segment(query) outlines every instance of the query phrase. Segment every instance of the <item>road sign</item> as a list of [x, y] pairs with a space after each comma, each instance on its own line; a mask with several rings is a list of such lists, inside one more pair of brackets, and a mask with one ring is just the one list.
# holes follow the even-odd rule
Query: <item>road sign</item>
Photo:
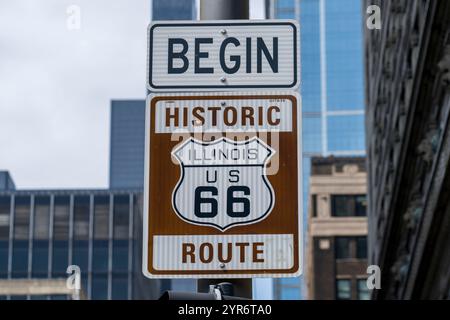
[[144, 192], [144, 224], [143, 273], [150, 278], [179, 277], [212, 278], [277, 277], [299, 276], [302, 266], [301, 241], [302, 237], [301, 216], [302, 205], [301, 160], [301, 111], [299, 94], [290, 92], [245, 93], [225, 92], [184, 94], [180, 93], [150, 95], [147, 100], [146, 119], [146, 160]]
[[299, 84], [298, 72], [299, 64], [299, 29], [298, 24], [295, 20], [237, 21], [231, 21], [165, 22], [155, 22], [148, 26], [148, 61], [147, 84], [149, 91], [214, 91], [256, 88], [261, 89], [297, 89]]

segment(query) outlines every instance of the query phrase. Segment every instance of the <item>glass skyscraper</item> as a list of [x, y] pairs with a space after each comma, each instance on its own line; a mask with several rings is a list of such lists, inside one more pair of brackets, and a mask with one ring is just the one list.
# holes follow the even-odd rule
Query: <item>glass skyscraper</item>
[[115, 100], [111, 101], [110, 154], [110, 172], [109, 176], [111, 189], [135, 188], [143, 188], [144, 178], [144, 156], [145, 134], [145, 99], [140, 100]]
[[[364, 113], [363, 25], [361, 0], [269, 0], [267, 4], [270, 17], [277, 19], [297, 19], [300, 24], [301, 62], [301, 80], [300, 91], [302, 96], [303, 118], [303, 168], [304, 230], [306, 231], [310, 170], [312, 156], [360, 156], [365, 154]], [[298, 299], [303, 297], [302, 288], [302, 278], [275, 279], [275, 299]]]
[[196, 7], [196, 0], [152, 0], [152, 20], [195, 20], [197, 12]]

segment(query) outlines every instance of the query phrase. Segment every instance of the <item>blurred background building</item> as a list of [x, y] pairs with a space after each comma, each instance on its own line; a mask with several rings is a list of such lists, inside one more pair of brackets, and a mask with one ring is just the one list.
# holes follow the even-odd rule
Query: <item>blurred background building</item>
[[348, 158], [344, 157], [312, 157], [311, 162], [310, 193], [309, 198], [309, 217], [306, 267], [307, 299], [336, 299], [340, 300], [359, 299], [369, 299], [369, 294], [366, 283], [367, 257], [367, 239], [366, 192], [367, 186], [365, 157]]
[[[119, 191], [94, 190], [0, 190], [0, 279], [67, 279], [66, 269], [70, 265], [80, 266], [82, 289], [87, 299], [145, 299], [158, 298], [160, 289], [158, 281], [151, 281], [142, 277], [141, 266], [141, 232], [142, 202], [140, 190], [125, 190]], [[65, 295], [39, 295], [25, 296], [16, 295], [2, 297], [22, 299], [31, 298], [43, 299], [52, 298], [56, 299], [65, 298]]]
[[365, 5], [376, 4], [381, 8], [382, 30], [366, 30], [365, 43], [366, 47], [367, 147], [368, 164], [369, 228], [369, 263], [379, 265], [381, 269], [381, 290], [374, 290], [373, 299], [450, 299], [450, 132], [449, 123], [450, 99], [450, 1], [371, 1]]
[[[307, 213], [310, 175], [311, 171], [311, 157], [332, 155], [339, 156], [365, 156], [364, 105], [363, 29], [364, 25], [362, 1], [358, 0], [266, 0], [266, 11], [269, 17], [277, 19], [297, 19], [300, 24], [301, 62], [301, 80], [300, 91], [302, 96], [303, 136], [303, 192], [304, 206], [303, 210], [305, 234], [307, 229], [308, 214]], [[298, 299], [306, 296], [302, 277], [274, 280], [275, 299]]]
[[133, 188], [142, 189], [144, 181], [144, 157], [145, 135], [145, 99], [141, 100], [112, 100], [110, 112], [110, 135], [109, 178], [110, 188], [114, 189]]
[[15, 189], [15, 185], [13, 180], [11, 176], [8, 171], [0, 171], [0, 190], [13, 190]]
[[197, 16], [197, 0], [152, 0], [152, 20], [196, 20]]

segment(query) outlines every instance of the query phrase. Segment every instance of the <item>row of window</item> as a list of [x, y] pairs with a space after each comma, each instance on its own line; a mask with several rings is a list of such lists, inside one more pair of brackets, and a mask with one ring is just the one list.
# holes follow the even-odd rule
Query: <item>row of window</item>
[[[49, 263], [51, 262], [51, 266], [52, 274], [65, 274], [69, 261], [69, 242], [57, 240], [53, 241], [53, 254], [50, 258], [50, 249], [48, 240], [35, 240], [32, 244], [32, 249], [31, 262], [32, 260], [31, 272], [33, 277], [44, 278], [48, 276]], [[129, 268], [129, 245], [132, 243], [127, 240], [115, 240], [111, 241], [112, 257], [110, 261], [109, 256], [109, 240], [92, 240], [92, 270], [95, 272], [108, 272], [110, 263], [113, 272], [128, 272]], [[28, 272], [29, 268], [29, 242], [25, 240], [14, 240], [12, 248], [12, 276], [17, 277]], [[79, 266], [82, 272], [88, 272], [89, 252], [89, 241], [85, 240], [74, 240], [72, 246], [72, 258], [71, 263]], [[6, 276], [8, 267], [8, 241], [0, 240], [0, 277]]]
[[[112, 236], [117, 239], [124, 239], [128, 238], [132, 211], [131, 205], [137, 201], [127, 194], [125, 195], [114, 195], [112, 198], [108, 195], [97, 195], [93, 196], [92, 210], [93, 212], [93, 235], [95, 239], [109, 239], [110, 226], [112, 226]], [[75, 239], [88, 239], [90, 231], [90, 222], [91, 197], [88, 195], [77, 195], [73, 197], [73, 235]], [[30, 235], [32, 205], [31, 196], [15, 196], [14, 201], [14, 224], [13, 235], [14, 239], [28, 239]], [[53, 228], [53, 238], [57, 240], [63, 240], [68, 239], [70, 226], [70, 212], [71, 200], [69, 195], [59, 195], [54, 197]], [[33, 239], [49, 239], [51, 222], [50, 221], [51, 214], [50, 196], [35, 196], [34, 200]], [[0, 196], [0, 240], [8, 239], [9, 235], [9, 225], [11, 200], [11, 196]], [[110, 225], [110, 202], [112, 205], [112, 222]]]
[[335, 237], [335, 256], [336, 260], [347, 259], [367, 259], [367, 236], [359, 236], [357, 237]]
[[[334, 217], [363, 217], [367, 215], [367, 210], [366, 212], [367, 204], [366, 195], [331, 195], [331, 215]], [[312, 213], [313, 217], [317, 217], [318, 213], [317, 206], [317, 195], [312, 195]]]
[[[352, 299], [352, 283], [351, 279], [336, 279], [336, 300], [348, 300]], [[356, 298], [359, 300], [369, 300], [370, 296], [366, 281], [366, 279], [356, 279]]]

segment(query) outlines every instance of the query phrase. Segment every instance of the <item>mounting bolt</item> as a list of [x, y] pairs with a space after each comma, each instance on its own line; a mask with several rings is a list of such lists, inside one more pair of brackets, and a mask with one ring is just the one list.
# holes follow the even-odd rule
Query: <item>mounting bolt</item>
[[221, 29], [220, 33], [223, 35], [225, 35], [227, 33], [226, 29]]
[[226, 82], [226, 78], [225, 77], [221, 77], [220, 80], [223, 84], [224, 83]]
[[221, 106], [226, 106], [226, 102], [224, 101], [222, 101], [221, 104]]
[[223, 263], [222, 263], [218, 266], [222, 269], [226, 268], [225, 267], [225, 264]]

